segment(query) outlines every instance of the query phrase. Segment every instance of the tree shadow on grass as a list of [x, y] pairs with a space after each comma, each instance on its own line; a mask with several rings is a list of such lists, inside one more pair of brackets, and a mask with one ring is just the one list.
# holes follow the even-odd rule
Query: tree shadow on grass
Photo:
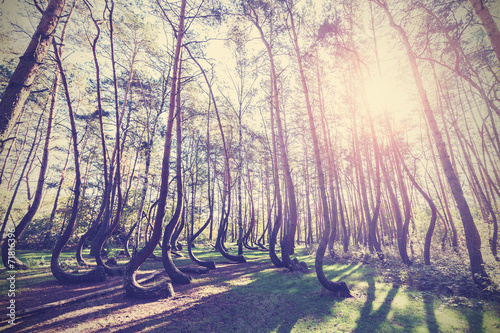
[[439, 326], [436, 319], [434, 307], [434, 299], [432, 296], [427, 293], [422, 293], [423, 299], [426, 315], [426, 321], [427, 327], [430, 333], [438, 333], [439, 331]]
[[375, 282], [372, 275], [367, 275], [366, 279], [368, 283], [367, 295], [367, 299], [363, 307], [360, 312], [360, 316], [356, 323], [355, 332], [376, 332], [387, 318], [388, 314], [391, 309], [391, 305], [399, 289], [399, 285], [393, 285], [392, 289], [388, 293], [384, 301], [377, 311], [373, 312], [373, 303], [376, 298], [375, 294], [376, 290]]
[[[335, 303], [343, 301], [333, 297], [318, 284], [314, 271], [305, 274], [276, 269], [269, 263], [251, 262], [243, 265], [230, 265], [220, 262], [217, 270], [207, 275], [202, 275], [189, 286], [174, 286], [176, 298], [148, 302], [129, 299], [122, 294], [109, 294], [41, 313], [37, 313], [20, 319], [20, 325], [15, 327], [14, 331], [36, 332], [57, 331], [62, 328], [71, 329], [84, 328], [94, 332], [106, 332], [110, 330], [122, 332], [136, 332], [146, 330], [155, 332], [264, 332], [275, 331], [284, 333], [292, 330], [299, 321], [305, 321], [303, 328], [307, 330], [307, 324], [313, 325], [330, 319], [334, 316]], [[359, 268], [349, 265], [333, 272], [337, 276], [343, 273], [350, 274]], [[38, 326], [32, 331], [31, 325]]]
[[273, 269], [264, 270], [251, 277], [247, 284], [232, 286], [229, 290], [213, 295], [208, 296], [182, 310], [174, 309], [167, 311], [130, 323], [112, 327], [113, 331], [124, 332], [134, 332], [144, 330], [155, 332], [263, 332], [275, 331], [282, 333], [288, 333], [293, 329], [299, 320], [304, 319], [311, 323], [324, 321], [329, 317], [333, 316], [334, 303], [342, 301], [323, 291], [316, 281], [316, 276], [313, 272], [306, 274], [289, 273]]
[[467, 308], [462, 311], [466, 318], [469, 326], [469, 330], [470, 332], [481, 333], [485, 332], [483, 325], [484, 321], [484, 317], [483, 312], [478, 309], [471, 309]]
[[[463, 315], [467, 321], [469, 328], [468, 332], [481, 333], [486, 332], [483, 326], [484, 322], [484, 316], [482, 308], [459, 307], [459, 308], [454, 309]], [[427, 327], [430, 333], [436, 333], [440, 332], [439, 325], [436, 318], [435, 314], [434, 305], [434, 297], [428, 293], [424, 292], [422, 293], [424, 305], [426, 313], [426, 319]]]

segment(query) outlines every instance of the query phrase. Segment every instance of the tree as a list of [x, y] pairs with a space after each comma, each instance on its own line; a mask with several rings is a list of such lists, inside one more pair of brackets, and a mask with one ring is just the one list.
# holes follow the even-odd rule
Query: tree
[[428, 122], [438, 153], [442, 166], [452, 192], [459, 211], [464, 229], [466, 241], [471, 267], [471, 272], [474, 280], [478, 285], [489, 280], [488, 276], [484, 269], [483, 260], [481, 252], [481, 240], [468, 204], [464, 196], [463, 191], [452, 164], [444, 141], [436, 120], [425, 90], [414, 52], [411, 45], [408, 37], [405, 31], [400, 25], [396, 24], [387, 4], [386, 1], [372, 0], [383, 10], [393, 29], [397, 32], [406, 51], [411, 68], [422, 104], [424, 113]]
[[[282, 255], [283, 265], [288, 268], [292, 267], [292, 262], [290, 257], [293, 253], [293, 249], [297, 222], [297, 204], [295, 192], [287, 150], [287, 146], [285, 142], [284, 127], [282, 123], [282, 119], [279, 98], [278, 81], [272, 48], [268, 41], [260, 24], [257, 3], [248, 2], [244, 6], [244, 11], [259, 32], [261, 40], [265, 46], [269, 57], [271, 72], [271, 80], [273, 104], [274, 113], [276, 122], [281, 161], [285, 182], [285, 186], [288, 197], [289, 227], [286, 231], [286, 234], [282, 243]], [[272, 10], [265, 5], [261, 9], [265, 11]], [[265, 15], [272, 15], [265, 12]]]
[[325, 179], [322, 166], [322, 161], [317, 134], [310, 101], [307, 84], [302, 64], [302, 60], [299, 48], [298, 40], [295, 27], [293, 8], [293, 0], [288, 0], [287, 5], [295, 50], [297, 58], [303, 91], [306, 102], [309, 126], [313, 142], [313, 146], [318, 182], [323, 210], [323, 216], [324, 226], [323, 235], [319, 244], [316, 255], [315, 264], [316, 273], [320, 283], [328, 290], [338, 294], [343, 297], [351, 297], [350, 292], [345, 282], [333, 282], [328, 280], [323, 270], [323, 259], [330, 237], [330, 217], [328, 207], [328, 202], [325, 185]]
[[73, 148], [73, 155], [75, 166], [75, 174], [74, 197], [69, 221], [64, 232], [58, 240], [53, 250], [51, 260], [51, 271], [55, 278], [62, 283], [100, 282], [106, 279], [104, 268], [100, 266], [82, 275], [76, 275], [64, 272], [59, 263], [59, 258], [61, 253], [72, 233], [76, 222], [79, 205], [81, 189], [81, 177], [79, 159], [78, 140], [74, 114], [67, 81], [65, 73], [62, 66], [61, 57], [61, 51], [54, 42], [54, 52], [64, 91], [68, 108], [71, 129]]
[[208, 217], [206, 221], [203, 225], [196, 233], [192, 229], [192, 236], [188, 240], [188, 252], [190, 257], [192, 261], [201, 266], [210, 269], [217, 269], [214, 260], [204, 261], [200, 260], [193, 254], [192, 249], [192, 244], [201, 233], [213, 222], [214, 204], [214, 188], [211, 189], [211, 176], [210, 151], [211, 147], [210, 140], [210, 112], [211, 100], [209, 95], [209, 103], [207, 113], [207, 125], [206, 138], [207, 142], [206, 145], [207, 167], [207, 190], [208, 206], [209, 212]]
[[485, 4], [483, 0], [469, 0], [476, 14], [482, 23], [483, 27], [487, 34], [490, 40], [492, 46], [497, 58], [497, 59], [500, 64], [500, 32], [497, 25], [492, 16], [488, 8]]
[[182, 0], [180, 9], [179, 22], [177, 29], [175, 51], [174, 56], [170, 94], [168, 120], [166, 129], [162, 163], [160, 190], [160, 195], [158, 201], [153, 233], [148, 243], [132, 257], [125, 270], [124, 279], [124, 286], [128, 296], [136, 298], [150, 298], [171, 297], [174, 293], [171, 283], [163, 281], [152, 287], [145, 287], [140, 285], [136, 279], [137, 269], [150, 257], [157, 245], [161, 237], [162, 231], [162, 224], [165, 214], [165, 209], [168, 192], [169, 164], [171, 147], [175, 105], [175, 97], [177, 90], [177, 76], [179, 72], [180, 56], [184, 31], [186, 0]]
[[222, 207], [220, 221], [216, 243], [216, 248], [227, 259], [245, 264], [246, 260], [243, 255], [232, 255], [228, 253], [224, 245], [225, 240], [227, 233], [228, 222], [231, 204], [231, 175], [228, 149], [220, 116], [215, 97], [213, 93], [212, 86], [203, 68], [192, 54], [188, 47], [186, 48], [191, 58], [195, 63], [201, 72], [208, 87], [210, 97], [214, 106], [214, 109], [216, 116], [223, 146], [224, 158], [224, 178], [223, 182]]
[[0, 134], [2, 142], [2, 146], [5, 139], [9, 136], [22, 109], [30, 93], [32, 85], [36, 78], [37, 73], [47, 54], [51, 45], [59, 22], [66, 4], [67, 0], [50, 0], [45, 10], [42, 10], [37, 4], [37, 7], [42, 14], [40, 21], [25, 52], [21, 58], [12, 76], [0, 102]]
[[165, 227], [162, 245], [162, 259], [164, 267], [170, 278], [174, 284], [190, 284], [191, 277], [181, 272], [176, 266], [173, 261], [171, 253], [171, 247], [172, 235], [181, 218], [182, 212], [184, 209], [184, 188], [182, 166], [182, 118], [181, 95], [181, 77], [182, 59], [179, 59], [179, 73], [177, 74], [176, 109], [177, 109], [176, 116], [176, 169], [177, 199], [175, 211], [169, 222]]

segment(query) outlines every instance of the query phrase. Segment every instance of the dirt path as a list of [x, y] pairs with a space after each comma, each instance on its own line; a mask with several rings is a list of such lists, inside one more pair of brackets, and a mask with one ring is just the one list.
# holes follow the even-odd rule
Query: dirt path
[[[212, 311], [211, 309], [198, 307], [195, 311], [190, 309], [228, 291], [234, 285], [244, 285], [250, 281], [249, 274], [270, 268], [270, 264], [256, 263], [250, 263], [239, 265], [228, 263], [218, 263], [217, 269], [207, 274], [195, 277], [190, 285], [184, 286], [173, 286], [177, 295], [173, 298], [147, 302], [126, 298], [123, 289], [119, 289], [110, 293], [69, 304], [32, 313], [16, 318], [17, 325], [11, 327], [6, 320], [0, 323], [0, 330], [21, 332], [137, 332], [148, 328], [152, 329], [162, 327], [161, 331], [168, 332], [170, 327], [175, 326], [175, 331], [179, 330], [179, 325], [170, 325], [175, 322], [188, 325], [193, 321], [193, 316], [203, 317], [203, 311]], [[19, 309], [36, 306], [77, 296], [120, 285], [122, 281], [122, 277], [113, 277], [102, 283], [73, 286], [63, 286], [54, 281], [48, 281], [33, 285], [23, 291], [16, 300]], [[230, 299], [208, 302], [223, 307], [219, 310], [226, 312], [231, 305]], [[152, 272], [150, 271], [142, 272], [142, 277]]]

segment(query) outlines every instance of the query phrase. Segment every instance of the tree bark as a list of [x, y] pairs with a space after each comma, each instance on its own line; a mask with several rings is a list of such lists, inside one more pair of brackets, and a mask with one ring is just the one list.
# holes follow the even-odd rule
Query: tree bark
[[10, 133], [15, 124], [15, 120], [21, 111], [29, 95], [39, 69], [43, 63], [45, 57], [48, 52], [53, 40], [56, 29], [66, 4], [67, 0], [50, 0], [25, 52], [21, 58], [12, 76], [0, 102], [0, 136], [3, 141]]
[[143, 298], [147, 299], [154, 298], [172, 297], [174, 293], [171, 282], [162, 281], [153, 287], [145, 287], [140, 285], [136, 279], [137, 270], [153, 253], [160, 240], [162, 232], [162, 224], [165, 214], [165, 209], [168, 192], [169, 167], [175, 106], [175, 100], [178, 70], [180, 59], [180, 54], [184, 32], [185, 11], [186, 7], [186, 0], [182, 0], [181, 5], [179, 23], [177, 33], [177, 38], [174, 56], [170, 95], [169, 110], [163, 155], [160, 189], [160, 194], [157, 207], [153, 233], [148, 243], [132, 257], [125, 270], [124, 279], [124, 285], [127, 295], [134, 298]]
[[81, 180], [77, 133], [73, 110], [67, 82], [60, 57], [60, 52], [54, 42], [54, 51], [64, 90], [69, 113], [73, 146], [75, 169], [75, 180], [73, 206], [72, 204], [71, 215], [66, 228], [56, 244], [52, 253], [51, 262], [51, 269], [52, 273], [57, 280], [62, 283], [100, 282], [106, 279], [105, 271], [102, 267], [98, 267], [82, 275], [76, 275], [64, 272], [59, 263], [59, 258], [62, 251], [72, 234], [76, 222], [79, 206], [79, 202], [81, 187]]
[[469, 0], [473, 8], [481, 22], [485, 31], [489, 38], [494, 51], [500, 64], [500, 32], [496, 23], [491, 14], [489, 10], [485, 5], [483, 0]]
[[418, 68], [416, 58], [406, 33], [401, 26], [396, 24], [384, 0], [371, 0], [376, 2], [384, 11], [392, 27], [397, 31], [406, 50], [412, 71], [422, 104], [427, 121], [431, 129], [432, 133], [444, 171], [459, 211], [464, 229], [466, 242], [470, 261], [472, 277], [477, 284], [489, 283], [489, 278], [484, 268], [484, 264], [481, 252], [481, 239], [463, 192], [460, 182], [451, 163], [443, 138], [436, 121], [424, 87], [421, 75]]
[[182, 59], [179, 59], [179, 71], [177, 75], [176, 110], [176, 173], [177, 201], [175, 211], [172, 217], [166, 227], [163, 235], [162, 250], [162, 260], [165, 270], [174, 284], [189, 284], [191, 280], [191, 277], [185, 274], [178, 269], [173, 261], [172, 254], [172, 243], [171, 245], [172, 235], [181, 218], [182, 213], [185, 208], [184, 203], [184, 190], [182, 164], [182, 113], [180, 93], [181, 93], [181, 77]]
[[319, 281], [325, 289], [335, 293], [342, 297], [351, 297], [350, 292], [345, 282], [331, 282], [326, 276], [323, 270], [323, 259], [330, 237], [330, 218], [328, 210], [328, 203], [325, 185], [325, 179], [323, 171], [318, 139], [310, 102], [307, 84], [302, 65], [302, 59], [299, 48], [297, 35], [295, 29], [294, 19], [292, 10], [293, 6], [293, 1], [289, 0], [287, 4], [293, 36], [293, 40], [298, 63], [304, 97], [305, 97], [308, 117], [313, 144], [313, 147], [318, 177], [318, 183], [320, 192], [323, 214], [324, 228], [322, 237], [316, 253], [315, 264], [316, 273]]

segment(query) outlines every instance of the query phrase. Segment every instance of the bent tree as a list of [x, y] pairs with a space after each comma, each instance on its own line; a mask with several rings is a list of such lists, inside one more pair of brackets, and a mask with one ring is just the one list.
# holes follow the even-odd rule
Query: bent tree
[[144, 247], [133, 256], [126, 267], [124, 275], [124, 286], [128, 297], [151, 299], [152, 298], [170, 297], [174, 295], [173, 287], [170, 282], [162, 281], [152, 287], [145, 287], [140, 285], [136, 280], [137, 270], [153, 253], [159, 242], [162, 234], [162, 226], [165, 215], [165, 211], [168, 192], [169, 182], [170, 157], [172, 140], [172, 136], [177, 87], [177, 77], [179, 70], [182, 41], [184, 34], [185, 11], [186, 7], [186, 0], [182, 0], [180, 9], [179, 22], [177, 30], [176, 43], [174, 54], [172, 76], [169, 103], [169, 108], [162, 162], [160, 190], [153, 230], [151, 237]]
[[[293, 253], [294, 241], [298, 217], [295, 190], [292, 178], [287, 149], [287, 145], [285, 141], [284, 127], [282, 123], [278, 89], [278, 78], [272, 48], [266, 37], [259, 19], [259, 10], [264, 10], [264, 14], [271, 17], [273, 9], [266, 6], [259, 8], [259, 4], [250, 1], [244, 4], [244, 9], [246, 14], [250, 20], [257, 29], [259, 33], [261, 40], [265, 46], [270, 61], [271, 77], [272, 105], [274, 112], [274, 116], [276, 120], [280, 157], [282, 166], [286, 192], [288, 196], [287, 200], [288, 206], [288, 227], [283, 238], [281, 249], [282, 259], [283, 265], [288, 268], [293, 269], [293, 263], [290, 257]], [[277, 173], [275, 180], [279, 177]], [[278, 193], [277, 198], [279, 199]]]
[[464, 229], [466, 243], [470, 261], [472, 277], [477, 284], [481, 284], [490, 280], [485, 270], [481, 250], [481, 241], [480, 236], [469, 207], [464, 195], [460, 182], [454, 169], [441, 132], [438, 125], [428, 98], [418, 66], [416, 57], [405, 30], [400, 25], [396, 24], [393, 16], [385, 0], [370, 0], [377, 4], [384, 12], [392, 28], [397, 32], [406, 51], [418, 92], [423, 106], [423, 110], [432, 134], [438, 153], [439, 158], [446, 177], [459, 211]]
[[329, 207], [325, 184], [325, 178], [322, 165], [322, 161], [318, 137], [309, 97], [308, 88], [303, 68], [301, 56], [295, 27], [293, 10], [293, 0], [288, 0], [287, 5], [295, 50], [297, 58], [303, 91], [305, 99], [309, 125], [312, 139], [319, 188], [321, 198], [324, 226], [323, 234], [316, 253], [315, 264], [316, 273], [319, 281], [325, 289], [337, 293], [343, 297], [351, 297], [350, 293], [346, 283], [342, 281], [338, 282], [331, 282], [326, 276], [323, 270], [323, 262], [324, 256], [330, 237], [330, 216], [328, 208]]
[[196, 239], [213, 221], [213, 216], [214, 202], [213, 198], [214, 190], [213, 188], [211, 192], [211, 181], [210, 148], [210, 111], [211, 101], [209, 95], [209, 103], [207, 113], [207, 127], [206, 138], [207, 142], [206, 146], [207, 166], [207, 189], [208, 207], [209, 211], [207, 220], [197, 232], [193, 232], [192, 236], [188, 240], [188, 252], [191, 260], [200, 266], [205, 267], [209, 269], [217, 269], [214, 260], [208, 260], [204, 261], [197, 258], [192, 251], [193, 243]]
[[[222, 124], [215, 97], [213, 93], [212, 86], [203, 68], [192, 54], [188, 47], [185, 47], [190, 57], [200, 70], [208, 87], [210, 97], [214, 106], [222, 141], [224, 154], [224, 174], [223, 189], [221, 214], [219, 228], [216, 243], [216, 248], [226, 259], [241, 263], [245, 263], [246, 261], [245, 257], [241, 254], [235, 255], [230, 254], [225, 247], [224, 243], [227, 232], [228, 221], [230, 212], [231, 202], [231, 178], [229, 158], [229, 154], [224, 133]], [[225, 207], [227, 202], [227, 208]]]
[[172, 235], [181, 218], [182, 212], [184, 209], [184, 195], [183, 182], [182, 159], [182, 110], [180, 102], [181, 102], [181, 77], [182, 59], [179, 59], [179, 71], [177, 79], [176, 110], [176, 164], [177, 201], [176, 207], [173, 215], [168, 224], [166, 225], [163, 237], [162, 248], [162, 257], [163, 265], [173, 283], [178, 284], [190, 284], [191, 277], [185, 274], [178, 269], [173, 261], [172, 254], [172, 247], [171, 243], [172, 239]]
[[81, 176], [79, 159], [78, 140], [74, 114], [66, 76], [63, 70], [61, 59], [61, 51], [54, 42], [54, 52], [57, 65], [59, 70], [68, 108], [73, 148], [73, 155], [75, 167], [75, 183], [73, 191], [74, 195], [70, 218], [64, 232], [58, 240], [52, 253], [51, 262], [51, 269], [52, 273], [57, 280], [62, 283], [70, 283], [95, 282], [104, 281], [106, 277], [104, 269], [100, 266], [82, 275], [71, 274], [64, 271], [59, 264], [59, 258], [62, 251], [72, 234], [76, 223], [79, 207], [79, 203], [81, 191]]

